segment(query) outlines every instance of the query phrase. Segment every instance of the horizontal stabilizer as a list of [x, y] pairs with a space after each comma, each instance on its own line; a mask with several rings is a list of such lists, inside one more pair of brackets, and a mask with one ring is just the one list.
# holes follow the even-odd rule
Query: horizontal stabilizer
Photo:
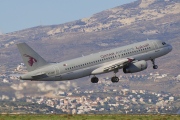
[[41, 74], [41, 75], [32, 76], [32, 77], [34, 80], [39, 79], [45, 78], [49, 77], [45, 74]]

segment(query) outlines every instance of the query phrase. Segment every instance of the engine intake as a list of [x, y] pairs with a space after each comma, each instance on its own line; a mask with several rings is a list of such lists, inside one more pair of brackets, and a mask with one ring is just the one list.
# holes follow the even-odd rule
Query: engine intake
[[124, 67], [123, 70], [124, 73], [133, 73], [142, 71], [148, 68], [146, 67], [148, 66], [146, 61], [145, 60], [141, 60], [141, 61], [131, 63]]

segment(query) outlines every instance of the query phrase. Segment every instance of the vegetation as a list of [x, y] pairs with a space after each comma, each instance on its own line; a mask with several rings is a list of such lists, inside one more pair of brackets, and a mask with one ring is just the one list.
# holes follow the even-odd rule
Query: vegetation
[[2, 115], [1, 113], [0, 118], [0, 120], [31, 120], [62, 120], [132, 120], [130, 119], [137, 120], [173, 120], [178, 120], [180, 119], [180, 115], [118, 115], [114, 114], [94, 115], [69, 115], [53, 114], [46, 115], [30, 114], [14, 115], [8, 114]]

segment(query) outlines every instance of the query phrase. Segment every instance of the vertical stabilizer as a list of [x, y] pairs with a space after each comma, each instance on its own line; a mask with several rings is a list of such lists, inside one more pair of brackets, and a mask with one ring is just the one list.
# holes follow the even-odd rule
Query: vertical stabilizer
[[39, 55], [30, 47], [25, 43], [19, 43], [21, 44], [17, 44], [17, 46], [21, 55], [25, 65], [26, 65], [28, 71], [32, 71], [35, 70], [40, 67], [47, 65], [48, 63]]

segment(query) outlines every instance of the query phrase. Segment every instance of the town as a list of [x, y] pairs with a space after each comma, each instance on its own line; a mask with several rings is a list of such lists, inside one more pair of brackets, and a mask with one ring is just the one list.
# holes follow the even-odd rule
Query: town
[[[96, 84], [89, 84], [85, 83], [86, 87], [83, 85], [78, 85], [70, 81], [67, 82], [68, 85], [63, 89], [58, 89], [64, 87], [59, 85], [59, 88], [53, 87], [42, 82], [30, 85], [33, 89], [37, 89], [38, 96], [36, 93], [30, 95], [25, 92], [31, 89], [27, 88], [28, 84], [26, 81], [20, 81], [16, 75], [26, 72], [23, 62], [14, 69], [5, 73], [0, 74], [0, 86], [4, 89], [0, 93], [0, 112], [3, 114], [19, 114], [28, 113], [37, 114], [41, 113], [48, 114], [52, 113], [56, 114], [60, 113], [69, 114], [110, 114], [108, 113], [120, 114], [175, 114], [179, 112], [180, 108], [180, 97], [178, 93], [169, 92], [157, 89], [157, 91], [154, 91], [149, 87], [146, 84], [158, 85], [158, 87], [165, 87], [169, 86], [180, 83], [180, 75], [175, 77], [171, 75], [167, 74], [152, 73], [139, 75], [135, 74], [125, 75], [120, 75], [120, 84], [112, 84], [109, 77], [101, 77], [100, 82]], [[144, 83], [144, 89], [138, 88], [138, 86], [143, 86]], [[136, 83], [138, 85], [130, 85]], [[156, 84], [152, 84], [153, 81]], [[152, 88], [156, 90], [156, 87]], [[8, 93], [9, 90], [12, 93]], [[35, 87], [39, 86], [39, 88]]]

